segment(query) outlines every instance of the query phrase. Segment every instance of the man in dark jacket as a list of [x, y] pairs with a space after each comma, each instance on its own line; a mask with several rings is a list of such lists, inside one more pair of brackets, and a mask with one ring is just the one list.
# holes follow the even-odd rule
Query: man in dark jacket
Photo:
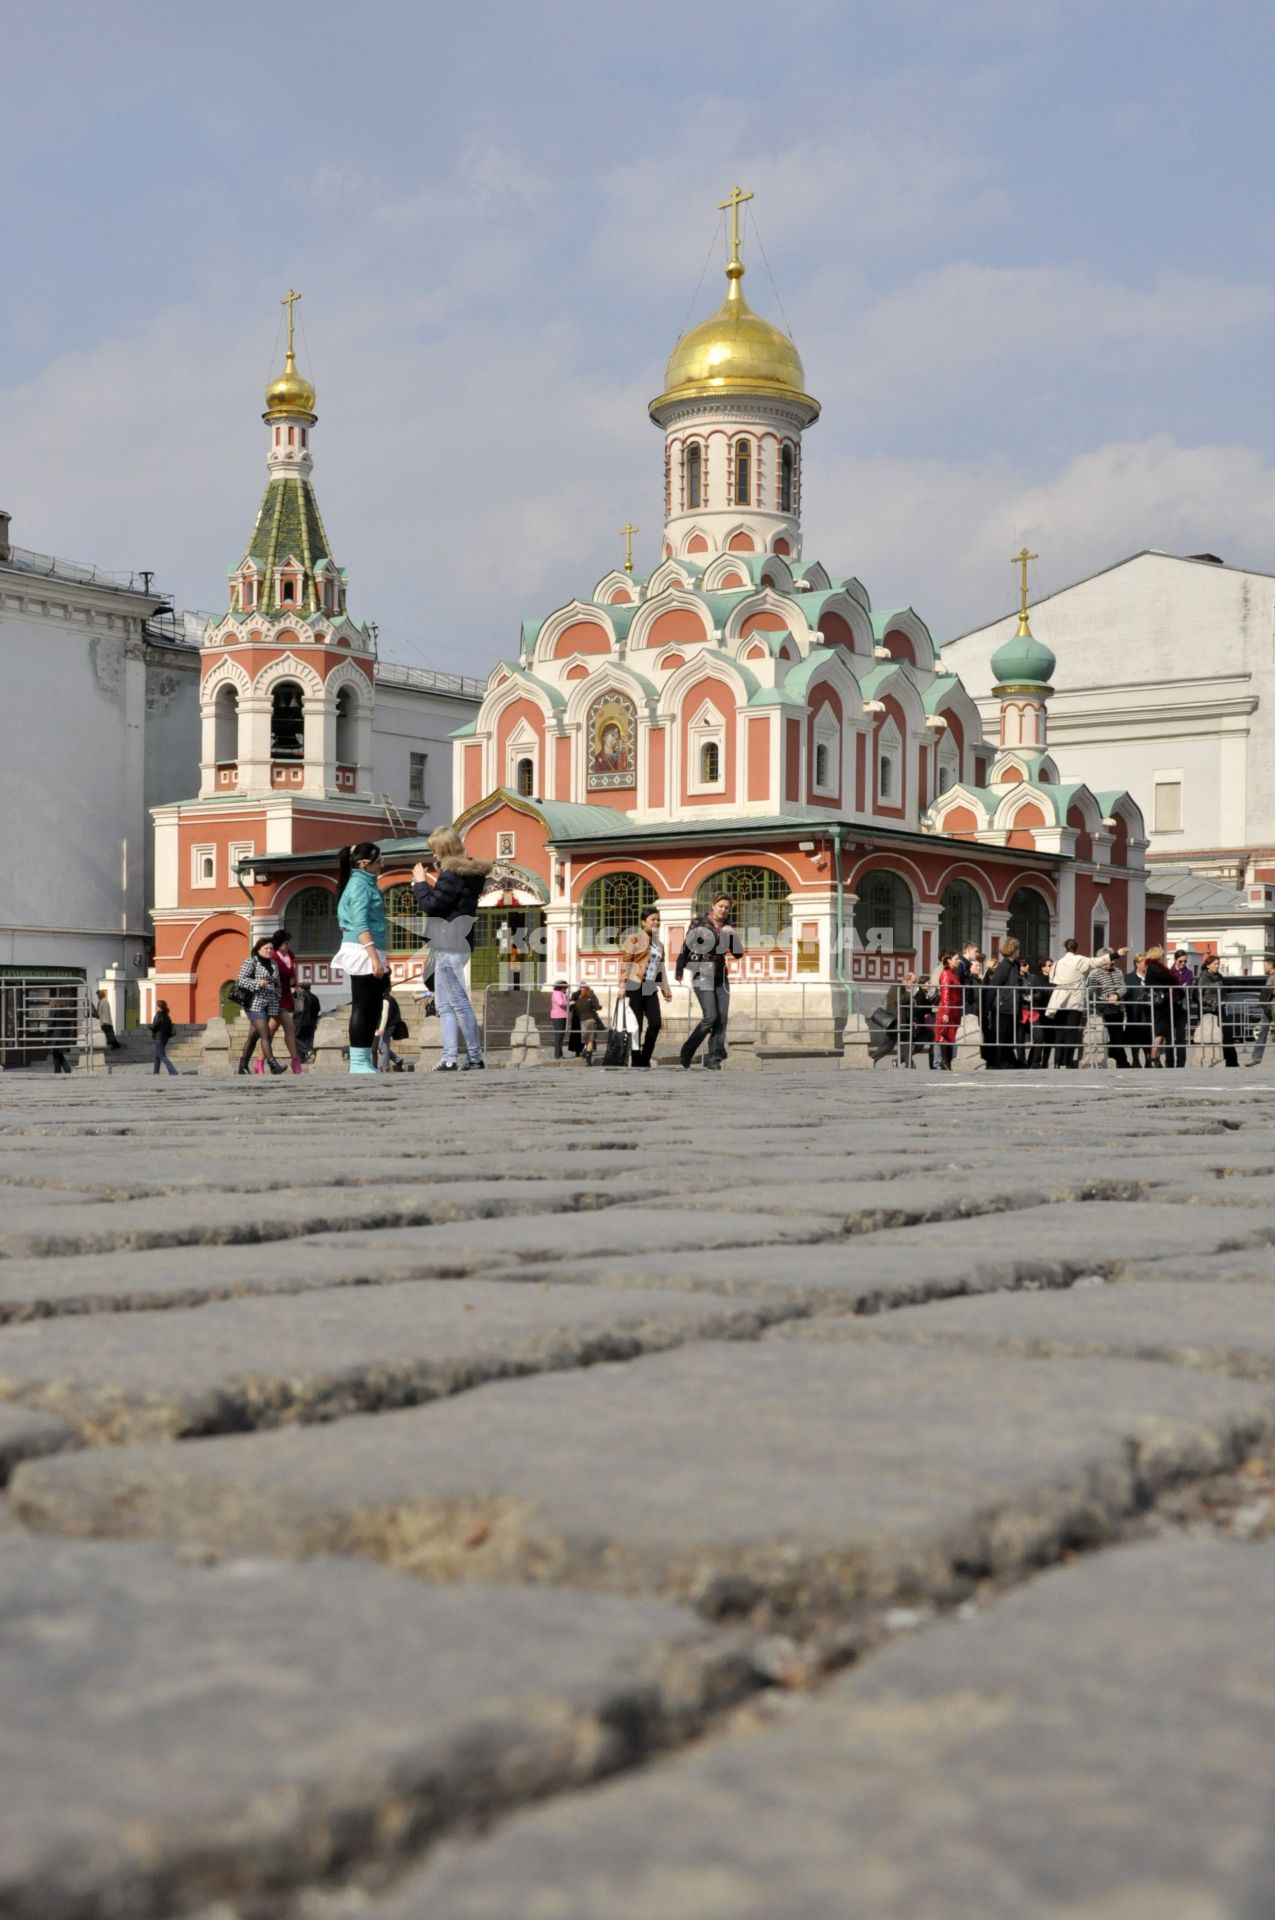
[[726, 958], [743, 959], [743, 942], [731, 922], [731, 896], [722, 893], [713, 900], [706, 914], [697, 917], [687, 929], [675, 968], [675, 978], [679, 984], [687, 971], [701, 1010], [701, 1019], [680, 1050], [681, 1067], [689, 1069], [703, 1040], [709, 1040], [704, 1067], [719, 1071], [726, 1056], [726, 1035], [731, 997]]
[[1022, 1001], [1020, 989], [1021, 976], [1019, 943], [1013, 936], [1002, 941], [997, 962], [987, 975], [982, 994], [981, 1023], [984, 1039], [983, 1053], [987, 1068], [991, 1070], [1018, 1068], [1023, 1062], [1017, 1044]]
[[413, 893], [418, 909], [427, 916], [427, 936], [434, 962], [434, 989], [442, 1028], [443, 1057], [434, 1071], [457, 1072], [459, 1041], [463, 1033], [467, 1055], [464, 1071], [484, 1068], [479, 1030], [468, 991], [465, 970], [473, 944], [479, 903], [490, 872], [489, 864], [467, 856], [460, 835], [451, 827], [439, 827], [429, 835], [428, 845], [435, 864], [429, 867], [419, 862], [413, 869]]

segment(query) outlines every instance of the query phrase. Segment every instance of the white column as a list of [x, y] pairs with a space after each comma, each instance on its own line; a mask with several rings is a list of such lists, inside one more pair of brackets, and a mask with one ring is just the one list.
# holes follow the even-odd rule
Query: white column
[[239, 792], [259, 792], [270, 790], [270, 763], [271, 701], [269, 693], [252, 692], [241, 698], [239, 712]]

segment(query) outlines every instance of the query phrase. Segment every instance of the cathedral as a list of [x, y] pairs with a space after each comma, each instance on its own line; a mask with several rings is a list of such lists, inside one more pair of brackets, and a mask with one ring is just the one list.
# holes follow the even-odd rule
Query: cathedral
[[[1143, 816], [1130, 794], [1061, 781], [1047, 741], [1053, 655], [1030, 634], [1024, 553], [1023, 615], [993, 661], [998, 737], [985, 740], [979, 710], [911, 607], [874, 608], [863, 582], [804, 556], [803, 439], [820, 417], [795, 343], [748, 304], [735, 188], [722, 305], [676, 343], [649, 416], [663, 437], [664, 523], [659, 563], [644, 575], [627, 560], [581, 597], [521, 625], [516, 648], [492, 668], [476, 716], [453, 735], [453, 811], [469, 850], [497, 867], [481, 909], [470, 985], [538, 984], [561, 977], [607, 989], [619, 979], [618, 940], [657, 902], [671, 943], [716, 891], [731, 893], [747, 949], [741, 970], [781, 1019], [791, 1007], [836, 1021], [852, 987], [879, 988], [972, 939], [991, 952], [1012, 932], [1032, 956], [1054, 951], [1065, 936], [1137, 947], [1162, 931], [1147, 903]], [[182, 896], [197, 830], [234, 865], [254, 930], [293, 920], [299, 895], [330, 934], [338, 847], [377, 838], [386, 853], [395, 977], [419, 974], [421, 933], [406, 880], [423, 842], [378, 809], [362, 778], [376, 680], [365, 629], [347, 613], [345, 576], [332, 558], [309, 478], [314, 392], [297, 372], [290, 339], [285, 371], [267, 392], [269, 480], [252, 542], [230, 581], [229, 611], [204, 637], [202, 788], [197, 810], [169, 809], [173, 895], [158, 887], [156, 987], [206, 1019], [212, 982], [234, 978], [248, 926], [241, 904], [224, 922], [225, 952], [204, 950], [202, 993], [182, 977], [199, 901]], [[320, 987], [333, 979], [318, 929], [301, 929], [302, 970]]]

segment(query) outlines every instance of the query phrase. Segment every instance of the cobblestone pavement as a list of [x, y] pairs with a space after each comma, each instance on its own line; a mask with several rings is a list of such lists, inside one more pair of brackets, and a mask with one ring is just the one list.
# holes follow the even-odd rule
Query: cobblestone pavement
[[0, 1088], [0, 1914], [20, 1920], [1147, 1920], [1267, 1920], [1275, 1863], [1270, 1790], [1275, 1704], [1275, 1084], [1219, 1074], [935, 1077], [779, 1066], [741, 1075], [546, 1071], [384, 1081], [5, 1077]]

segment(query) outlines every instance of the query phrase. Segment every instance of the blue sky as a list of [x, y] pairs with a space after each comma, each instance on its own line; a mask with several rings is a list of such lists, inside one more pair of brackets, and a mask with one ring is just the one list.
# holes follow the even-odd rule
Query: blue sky
[[[621, 552], [615, 528], [635, 519], [641, 562], [657, 553], [661, 439], [645, 416], [714, 239], [717, 203], [736, 179], [755, 191], [758, 229], [823, 416], [806, 440], [806, 554], [865, 581], [876, 605], [914, 604], [941, 640], [1006, 610], [1013, 596], [1008, 554], [1026, 537], [1039, 552], [1042, 593], [1146, 544], [1274, 569], [1275, 218], [1270, 99], [1275, 9], [1259, 0], [887, 0], [880, 3], [470, 5], [220, 0], [216, 7], [9, 1], [0, 150], [6, 219], [0, 301], [0, 495], [19, 543], [116, 568], [151, 567], [182, 604], [220, 608], [265, 480], [261, 392], [275, 362], [282, 291], [303, 290], [304, 364], [320, 388], [315, 481], [356, 612], [378, 621], [386, 657], [476, 672], [511, 650], [520, 621], [589, 588]], [[748, 292], [758, 310], [781, 317], [756, 241], [750, 239]], [[692, 317], [720, 298], [719, 247]]]

